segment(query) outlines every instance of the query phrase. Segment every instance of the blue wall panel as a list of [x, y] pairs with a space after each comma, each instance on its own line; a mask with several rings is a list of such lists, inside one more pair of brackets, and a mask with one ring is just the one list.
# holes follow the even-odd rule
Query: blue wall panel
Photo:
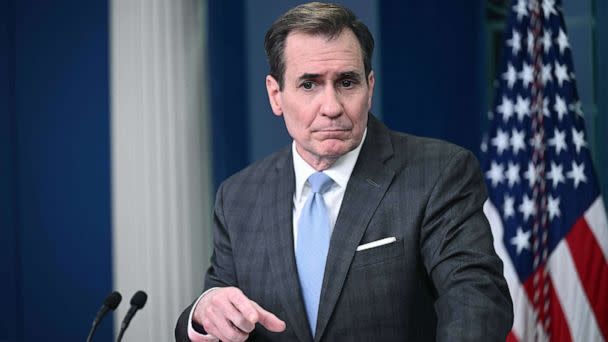
[[463, 2], [403, 0], [405, 1], [379, 1], [381, 22], [382, 56], [381, 54], [383, 96], [383, 120], [390, 128], [414, 134], [444, 139], [478, 152], [487, 108], [484, 88], [486, 57], [483, 50], [483, 15], [484, 3], [480, 0]]
[[[12, 323], [18, 340], [76, 341], [85, 339], [91, 320], [104, 298], [112, 290], [111, 253], [109, 91], [109, 51], [108, 0], [95, 0], [86, 2], [63, 0], [48, 2], [24, 0], [11, 2], [14, 10], [7, 13], [13, 24], [11, 32], [14, 48], [9, 58], [14, 60], [7, 77], [14, 88], [7, 100], [14, 113], [2, 111], [2, 123], [12, 119], [10, 135], [13, 139], [7, 150], [1, 149], [0, 160], [13, 160], [9, 187], [14, 190], [14, 196], [9, 200], [14, 207], [14, 237], [17, 254], [13, 263], [18, 273], [16, 311], [18, 315]], [[112, 340], [112, 326], [109, 318], [98, 331], [98, 340]]]

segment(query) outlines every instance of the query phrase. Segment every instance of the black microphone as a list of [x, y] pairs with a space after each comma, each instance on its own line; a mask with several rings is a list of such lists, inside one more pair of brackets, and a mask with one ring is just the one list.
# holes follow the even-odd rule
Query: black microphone
[[121, 341], [124, 333], [135, 314], [139, 309], [143, 308], [147, 300], [147, 294], [143, 291], [137, 291], [133, 296], [130, 301], [131, 306], [122, 322], [120, 331], [117, 340], [117, 342]]
[[105, 298], [104, 303], [97, 313], [89, 333], [86, 341], [89, 342], [91, 341], [94, 334], [98, 325], [99, 325], [103, 318], [108, 312], [117, 308], [121, 301], [122, 297], [119, 292], [115, 291], [109, 295]]

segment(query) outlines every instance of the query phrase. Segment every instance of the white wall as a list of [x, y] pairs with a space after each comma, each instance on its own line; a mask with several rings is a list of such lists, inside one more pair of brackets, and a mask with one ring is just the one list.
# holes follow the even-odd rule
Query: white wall
[[125, 335], [125, 341], [173, 341], [173, 331], [178, 315], [202, 290], [204, 273], [210, 252], [210, 159], [205, 46], [205, 20], [206, 2], [195, 0], [112, 0], [111, 5], [111, 103], [114, 286], [124, 297], [115, 317], [115, 333], [117, 333], [133, 293], [141, 288], [148, 293], [148, 301], [144, 309], [136, 315]]

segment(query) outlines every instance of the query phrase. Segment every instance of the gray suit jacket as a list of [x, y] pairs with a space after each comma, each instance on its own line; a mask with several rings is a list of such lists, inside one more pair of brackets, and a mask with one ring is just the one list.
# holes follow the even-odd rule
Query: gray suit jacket
[[[367, 136], [348, 184], [330, 243], [314, 341], [504, 341], [512, 323], [512, 304], [502, 272], [502, 265], [493, 248], [491, 231], [482, 210], [486, 194], [483, 178], [473, 154], [459, 147], [436, 140], [421, 138], [390, 131], [370, 114]], [[295, 183], [291, 149], [287, 147], [237, 173], [222, 184], [217, 195], [214, 217], [214, 249], [204, 288], [236, 286], [247, 296], [285, 321], [288, 327], [284, 333], [271, 333], [259, 325], [250, 336], [251, 341], [313, 341], [300, 291], [295, 260], [292, 227], [292, 208]], [[187, 341], [188, 307], [179, 318], [176, 330], [176, 340]], [[357, 252], [357, 246], [387, 237], [397, 237], [397, 242]]]

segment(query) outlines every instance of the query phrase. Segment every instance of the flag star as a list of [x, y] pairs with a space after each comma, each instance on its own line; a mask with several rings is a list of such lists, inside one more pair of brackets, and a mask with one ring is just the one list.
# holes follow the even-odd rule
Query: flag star
[[544, 64], [542, 68], [541, 77], [541, 78], [543, 85], [553, 80], [552, 73], [552, 65], [550, 64]]
[[530, 103], [529, 99], [525, 99], [518, 95], [515, 107], [515, 112], [517, 113], [518, 121], [522, 123], [524, 116], [530, 116]]
[[518, 74], [519, 77], [522, 81], [524, 88], [527, 88], [529, 84], [533, 82], [534, 80], [533, 70], [532, 66], [525, 62], [524, 62], [522, 67], [522, 71]]
[[576, 189], [581, 182], [586, 183], [587, 179], [584, 173], [584, 170], [585, 166], [583, 161], [580, 165], [577, 165], [575, 161], [572, 161], [572, 169], [565, 175], [569, 178], [573, 179], [574, 183], [574, 188]]
[[508, 181], [509, 187], [513, 187], [514, 183], [519, 183], [520, 179], [519, 173], [520, 169], [520, 165], [509, 162], [508, 167], [506, 172], [506, 176]]
[[508, 97], [504, 96], [502, 98], [502, 103], [498, 106], [497, 107], [497, 112], [501, 114], [502, 114], [503, 120], [506, 124], [513, 115], [514, 113], [514, 104]]
[[573, 142], [575, 145], [577, 153], [578, 154], [580, 153], [580, 149], [587, 146], [587, 142], [584, 139], [584, 130], [578, 131], [574, 128], [572, 128], [572, 138]]
[[513, 152], [516, 156], [519, 151], [520, 150], [525, 150], [525, 140], [524, 142], [525, 134], [525, 130], [519, 131], [513, 128], [510, 140], [511, 147], [512, 145]]
[[514, 198], [507, 195], [506, 196], [505, 194], [503, 207], [504, 217], [507, 218], [514, 216], [515, 214], [514, 206], [515, 202]]
[[528, 181], [530, 189], [531, 188], [532, 188], [538, 179], [538, 171], [537, 169], [532, 162], [529, 162], [527, 170], [524, 174], [524, 179], [525, 177]]
[[560, 203], [560, 199], [559, 196], [555, 198], [553, 198], [553, 196], [549, 194], [547, 208], [549, 212], [549, 219], [551, 220], [555, 217], [560, 217], [561, 213], [559, 207]]
[[552, 184], [553, 188], [555, 188], [559, 185], [560, 181], [561, 183], [565, 183], [565, 179], [563, 173], [563, 168], [561, 165], [554, 163], [556, 162], [551, 162], [551, 169], [547, 175], [547, 179], [548, 179], [552, 180]]
[[570, 80], [570, 76], [568, 74], [567, 67], [566, 63], [562, 65], [557, 62], [555, 62], [555, 76], [557, 79], [559, 86], [561, 87], [563, 82], [565, 81], [569, 81]]
[[522, 202], [519, 207], [519, 211], [523, 214], [524, 218], [524, 221], [528, 221], [529, 217], [536, 214], [536, 206], [533, 200], [526, 195], [528, 194], [524, 194]]
[[548, 30], [545, 30], [543, 34], [542, 41], [544, 52], [546, 54], [548, 53], [552, 46], [552, 40], [551, 36], [552, 34], [551, 30], [547, 29]]
[[559, 47], [560, 54], [563, 54], [564, 50], [569, 47], [569, 44], [567, 36], [563, 30], [564, 29], [560, 28], [558, 36], [556, 40], [557, 43]]
[[502, 78], [507, 81], [509, 88], [513, 88], [513, 86], [515, 83], [517, 79], [517, 74], [516, 70], [511, 63], [508, 63], [506, 72], [502, 74]]
[[548, 142], [549, 146], [553, 146], [555, 148], [556, 154], [556, 155], [560, 155], [561, 150], [567, 151], [566, 136], [566, 132], [564, 131], [560, 131], [556, 128], [554, 128], [554, 133], [553, 137], [548, 140]]
[[532, 56], [534, 48], [534, 36], [532, 31], [528, 29], [527, 34], [527, 51], [530, 56]]
[[581, 101], [579, 100], [577, 100], [577, 101], [569, 105], [568, 108], [581, 118], [583, 116], [582, 105]]
[[511, 47], [513, 56], [514, 55], [518, 55], [517, 54], [521, 49], [521, 36], [519, 32], [515, 30], [513, 30], [511, 39], [507, 40], [506, 44]]
[[548, 19], [549, 18], [551, 14], [553, 14], [557, 15], [557, 13], [555, 7], [555, 1], [553, 0], [543, 0], [542, 5], [543, 12], [545, 19]]
[[564, 99], [558, 95], [556, 95], [554, 107], [553, 109], [557, 112], [559, 121], [561, 122], [562, 121], [564, 116], [568, 111], [566, 103]]
[[491, 139], [491, 145], [496, 146], [498, 155], [500, 155], [508, 148], [509, 144], [509, 137], [508, 132], [503, 131], [499, 128], [495, 137]]
[[511, 244], [515, 246], [518, 257], [524, 249], [530, 249], [530, 236], [531, 232], [530, 231], [524, 232], [521, 227], [518, 227], [517, 230], [516, 235], [510, 240]]
[[490, 170], [486, 172], [487, 177], [491, 180], [493, 188], [494, 187], [503, 182], [504, 178], [504, 166], [493, 161], [492, 161], [491, 165]]
[[520, 22], [523, 17], [528, 15], [527, 6], [527, 4], [525, 0], [518, 0], [517, 4], [513, 6], [513, 8], [514, 12], [517, 14], [517, 18]]

